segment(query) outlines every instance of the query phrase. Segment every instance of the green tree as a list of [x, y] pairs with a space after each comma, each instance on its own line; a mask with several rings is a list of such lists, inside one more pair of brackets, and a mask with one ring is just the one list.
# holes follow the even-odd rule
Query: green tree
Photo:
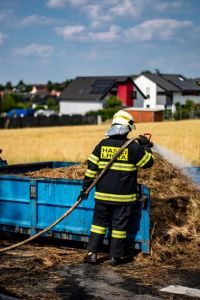
[[17, 89], [21, 92], [25, 92], [26, 90], [26, 86], [24, 82], [22, 81], [24, 80], [20, 80], [16, 86]]
[[23, 103], [23, 97], [21, 95], [12, 93], [7, 93], [2, 97], [1, 102], [1, 111], [3, 112], [7, 112], [11, 109], [18, 108], [23, 108], [27, 106]]
[[1, 83], [0, 85], [0, 91], [6, 90], [5, 89], [5, 88]]
[[15, 108], [16, 105], [13, 95], [9, 93], [8, 93], [4, 95], [1, 100], [1, 112], [7, 112], [11, 109]]
[[11, 90], [13, 87], [11, 82], [9, 81], [8, 81], [5, 86], [6, 89]]
[[180, 110], [181, 108], [181, 106], [180, 102], [176, 102], [175, 104], [176, 110]]
[[188, 99], [187, 99], [185, 103], [184, 108], [191, 111], [193, 107], [194, 103], [192, 100]]
[[55, 100], [56, 99], [50, 98], [48, 98], [46, 103], [49, 109], [56, 110], [58, 110], [58, 105]]
[[114, 96], [110, 96], [107, 100], [106, 98], [105, 105], [104, 104], [105, 108], [112, 108], [121, 107], [122, 103], [120, 99], [119, 100], [116, 96], [112, 95]]
[[50, 92], [53, 90], [53, 83], [49, 80], [47, 83], [47, 87]]

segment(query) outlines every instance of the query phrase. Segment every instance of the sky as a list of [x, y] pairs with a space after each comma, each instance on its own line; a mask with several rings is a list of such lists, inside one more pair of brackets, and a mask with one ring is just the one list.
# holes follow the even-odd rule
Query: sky
[[61, 0], [36, 0], [32, 1], [22, 0], [0, 0], [0, 83], [4, 84], [10, 81], [15, 85], [22, 79], [26, 84], [47, 83], [49, 79], [53, 82], [60, 82], [80, 76], [127, 75], [139, 74], [146, 69], [154, 72], [156, 68], [162, 73], [182, 74], [188, 77], [200, 77], [200, 0]]

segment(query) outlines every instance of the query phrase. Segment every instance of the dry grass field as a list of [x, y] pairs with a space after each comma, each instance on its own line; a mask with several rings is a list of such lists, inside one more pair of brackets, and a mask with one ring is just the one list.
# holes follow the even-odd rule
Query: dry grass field
[[[6, 159], [9, 164], [29, 162], [54, 161], [85, 161], [88, 156], [98, 141], [103, 138], [106, 131], [109, 127], [110, 123], [101, 125], [79, 126], [54, 127], [42, 128], [32, 128], [18, 129], [0, 130], [0, 147], [3, 151], [2, 158]], [[185, 120], [187, 121], [151, 123], [146, 123], [136, 124], [136, 131], [132, 132], [128, 137], [133, 137], [146, 132], [150, 132], [152, 135], [152, 140], [154, 143], [173, 151], [195, 165], [200, 165], [200, 120]]]

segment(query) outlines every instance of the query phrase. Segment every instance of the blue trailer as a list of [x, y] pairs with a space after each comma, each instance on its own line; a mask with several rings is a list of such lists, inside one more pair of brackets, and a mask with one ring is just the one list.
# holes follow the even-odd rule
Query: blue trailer
[[[82, 180], [69, 179], [35, 178], [28, 177], [20, 174], [30, 171], [34, 171], [46, 168], [50, 168], [69, 167], [78, 163], [68, 162], [43, 162], [39, 163], [34, 163], [14, 165], [0, 166], [0, 232], [15, 232], [32, 236], [45, 228], [55, 221], [71, 207], [77, 199], [82, 185]], [[94, 204], [94, 197], [95, 187], [91, 191], [87, 200], [83, 200], [79, 206], [67, 217], [45, 234], [45, 236], [61, 239], [76, 241], [88, 242], [92, 220]], [[129, 228], [128, 235], [129, 244], [131, 248], [138, 249], [144, 253], [150, 253], [150, 239], [149, 235], [150, 227], [150, 195], [149, 191], [145, 186], [141, 186], [141, 197], [136, 203], [136, 209], [134, 209]], [[104, 244], [109, 242], [109, 229], [105, 237]]]

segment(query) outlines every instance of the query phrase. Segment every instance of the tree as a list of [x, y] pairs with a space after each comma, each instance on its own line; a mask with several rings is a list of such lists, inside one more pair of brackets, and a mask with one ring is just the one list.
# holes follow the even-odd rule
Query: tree
[[8, 81], [5, 86], [6, 89], [11, 90], [13, 87], [11, 82], [9, 81]]
[[21, 92], [25, 92], [26, 90], [26, 86], [24, 82], [22, 81], [24, 80], [20, 80], [18, 84], [16, 86], [17, 90]]
[[192, 100], [188, 99], [187, 99], [185, 103], [184, 108], [188, 110], [192, 110], [194, 103]]
[[105, 105], [104, 104], [105, 108], [112, 108], [121, 107], [122, 103], [120, 99], [119, 100], [116, 96], [112, 95], [114, 96], [110, 96], [107, 100], [106, 98]]
[[5, 88], [1, 83], [0, 85], [0, 91], [6, 90], [5, 89]]
[[21, 95], [12, 93], [7, 93], [2, 97], [1, 102], [1, 111], [3, 112], [7, 112], [11, 109], [18, 108], [23, 108], [27, 106], [23, 103], [23, 97]]
[[153, 73], [149, 70], [144, 70], [140, 73], [143, 74], [150, 74]]
[[15, 101], [13, 95], [9, 93], [8, 93], [4, 95], [1, 100], [1, 112], [7, 112], [11, 109], [15, 108]]
[[50, 92], [53, 90], [53, 85], [51, 81], [49, 80], [47, 83], [47, 87]]
[[49, 109], [56, 110], [58, 110], [58, 105], [54, 99], [52, 98], [48, 98], [46, 103]]

